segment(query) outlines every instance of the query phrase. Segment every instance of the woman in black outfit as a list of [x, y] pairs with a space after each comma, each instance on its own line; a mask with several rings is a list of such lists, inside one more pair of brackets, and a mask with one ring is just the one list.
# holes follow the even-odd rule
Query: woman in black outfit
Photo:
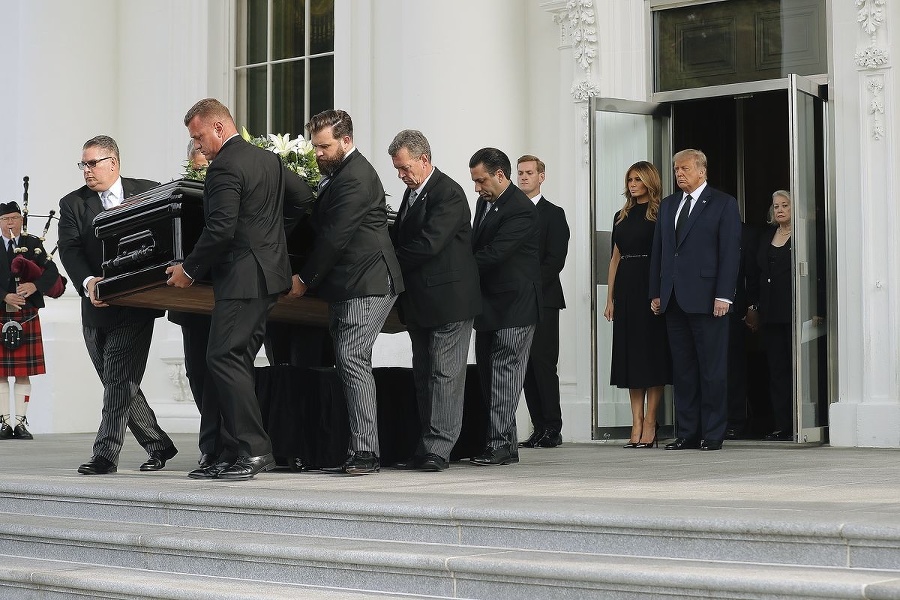
[[671, 361], [664, 318], [653, 314], [649, 307], [649, 260], [661, 195], [661, 181], [657, 170], [650, 162], [640, 161], [629, 168], [626, 174], [624, 195], [626, 199], [624, 206], [615, 214], [612, 236], [613, 245], [608, 274], [608, 297], [604, 315], [613, 325], [611, 384], [621, 388], [628, 388], [633, 420], [631, 434], [626, 448], [650, 448], [656, 443], [657, 425], [657, 411], [663, 394], [664, 386], [672, 381]]
[[768, 222], [775, 227], [762, 235], [755, 267], [759, 269], [759, 277], [748, 277], [748, 299], [749, 305], [746, 323], [754, 331], [761, 326], [768, 364], [770, 396], [776, 429], [765, 438], [771, 441], [789, 441], [793, 439], [793, 405], [792, 300], [793, 290], [791, 244], [791, 197], [789, 191], [779, 190], [774, 193]]

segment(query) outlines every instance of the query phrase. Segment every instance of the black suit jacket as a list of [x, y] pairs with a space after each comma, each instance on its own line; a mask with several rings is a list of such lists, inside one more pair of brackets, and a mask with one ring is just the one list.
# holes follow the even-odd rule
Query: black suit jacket
[[427, 328], [472, 318], [481, 312], [481, 299], [478, 270], [472, 253], [471, 236], [471, 212], [462, 186], [436, 168], [412, 207], [407, 210], [409, 190], [404, 194], [398, 215], [405, 215], [391, 227], [390, 234], [403, 275], [405, 291], [400, 297], [400, 315], [404, 323]]
[[312, 202], [311, 190], [305, 182], [284, 167], [275, 154], [252, 145], [235, 135], [225, 143], [207, 169], [204, 191], [205, 226], [191, 253], [184, 260], [183, 269], [195, 280], [210, 275], [216, 300], [260, 298], [282, 292], [291, 287], [291, 274], [286, 243], [285, 223], [294, 221]]
[[[102, 242], [94, 234], [93, 220], [103, 209], [99, 194], [84, 186], [60, 199], [60, 218], [58, 228], [58, 239], [60, 258], [74, 288], [82, 297], [82, 321], [84, 325], [94, 327], [110, 327], [155, 318], [163, 315], [162, 311], [157, 310], [115, 306], [99, 308], [92, 305], [83, 287], [84, 280], [89, 277], [102, 275], [101, 263], [103, 259]], [[160, 185], [154, 181], [121, 177], [125, 199]]]
[[[479, 269], [483, 306], [482, 314], [475, 319], [475, 329], [479, 331], [490, 331], [512, 327], [532, 325], [540, 321], [542, 309], [541, 273], [538, 258], [538, 234], [537, 211], [531, 200], [516, 185], [510, 184], [504, 193], [491, 204], [479, 197], [476, 207], [476, 224], [473, 235], [474, 256]], [[488, 212], [483, 221], [479, 221], [486, 208]]]
[[539, 243], [538, 256], [540, 261], [543, 299], [543, 307], [562, 309], [566, 307], [559, 275], [565, 264], [570, 236], [570, 232], [563, 209], [542, 197], [536, 205], [539, 228]]
[[[59, 272], [57, 267], [42, 245], [40, 238], [26, 233], [22, 233], [16, 248], [27, 248], [26, 252], [20, 254], [25, 258], [32, 261], [45, 270], [37, 280], [30, 281], [37, 287], [37, 291], [26, 299], [26, 305], [42, 309], [45, 305], [43, 295], [55, 284], [59, 276]], [[14, 293], [16, 289], [16, 279], [11, 275], [10, 266], [5, 259], [5, 247], [4, 250], [4, 259], [0, 261], [0, 282], [8, 282], [4, 293]], [[25, 283], [24, 278], [20, 283]]]
[[321, 297], [331, 302], [370, 295], [385, 295], [389, 293], [389, 275], [393, 282], [394, 293], [400, 294], [404, 289], [403, 278], [387, 228], [387, 214], [384, 189], [377, 173], [365, 157], [356, 148], [340, 165], [320, 190], [310, 220], [317, 236], [314, 247], [299, 273], [301, 280]]
[[793, 285], [791, 247], [792, 240], [788, 240], [781, 252], [776, 253], [776, 260], [770, 262], [769, 255], [772, 248], [771, 243], [777, 231], [777, 227], [772, 227], [763, 233], [756, 253], [754, 257], [752, 272], [748, 277], [748, 299], [751, 304], [757, 304], [761, 322], [766, 323], [791, 323], [793, 316]]

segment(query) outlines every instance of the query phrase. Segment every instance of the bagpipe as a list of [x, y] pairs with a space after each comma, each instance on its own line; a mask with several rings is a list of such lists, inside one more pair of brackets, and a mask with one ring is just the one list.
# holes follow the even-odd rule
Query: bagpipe
[[[41, 263], [25, 258], [24, 254], [29, 249], [24, 247], [14, 249], [15, 255], [10, 266], [10, 270], [17, 283], [37, 281], [44, 272], [46, 261], [51, 260], [58, 248], [58, 244]], [[22, 233], [27, 235], [27, 226], [29, 214], [29, 198], [28, 194], [29, 182], [29, 176], [24, 176], [23, 180]], [[60, 274], [54, 284], [43, 294], [52, 298], [58, 298], [63, 294], [68, 280]], [[32, 215], [39, 218], [47, 217], [40, 239], [43, 243], [54, 218], [58, 220], [55, 210], [50, 210], [47, 215]], [[41, 249], [35, 249], [38, 254]]]

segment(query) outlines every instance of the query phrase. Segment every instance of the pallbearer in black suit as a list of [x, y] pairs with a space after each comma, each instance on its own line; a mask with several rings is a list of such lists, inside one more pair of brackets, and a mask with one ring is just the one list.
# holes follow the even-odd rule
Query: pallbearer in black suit
[[672, 357], [677, 434], [676, 441], [665, 446], [668, 451], [696, 448], [703, 450], [721, 450], [727, 423], [727, 366], [729, 322], [727, 315], [734, 300], [740, 257], [741, 221], [736, 199], [707, 185], [707, 159], [701, 151], [691, 149], [678, 152], [674, 157], [674, 171], [680, 191], [663, 199], [656, 224], [651, 254], [649, 292], [651, 311], [665, 315]]
[[192, 251], [182, 263], [167, 268], [169, 286], [188, 287], [197, 279], [208, 275], [212, 281], [215, 301], [211, 320], [207, 358], [209, 379], [217, 393], [203, 395], [202, 411], [213, 419], [222, 418], [226, 432], [237, 442], [237, 458], [190, 472], [192, 478], [248, 479], [275, 466], [270, 440], [263, 427], [254, 383], [254, 360], [263, 342], [266, 319], [280, 293], [290, 288], [291, 278], [285, 235], [285, 215], [297, 216], [313, 200], [307, 185], [283, 166], [277, 155], [247, 143], [239, 136], [230, 113], [218, 100], [207, 98], [196, 103], [187, 113], [184, 120], [194, 144], [210, 162], [204, 185], [205, 226]]
[[478, 268], [473, 257], [471, 242], [471, 212], [462, 186], [432, 165], [430, 144], [421, 131], [405, 130], [397, 134], [388, 149], [398, 176], [407, 187], [391, 235], [403, 275], [405, 290], [400, 296], [400, 315], [407, 328], [411, 340], [413, 369], [421, 428], [421, 436], [413, 457], [393, 466], [397, 468], [441, 471], [447, 468], [450, 454], [460, 434], [462, 423], [467, 358], [474, 318], [481, 310]]
[[538, 259], [538, 235], [537, 210], [525, 194], [510, 181], [511, 165], [506, 153], [494, 148], [483, 148], [475, 153], [469, 163], [472, 180], [479, 195], [473, 232], [473, 250], [479, 270], [483, 307], [482, 314], [475, 319], [476, 341], [476, 357], [482, 390], [489, 412], [488, 435], [483, 453], [470, 461], [477, 465], [501, 465], [519, 462], [515, 414], [524, 381], [530, 347], [536, 323], [540, 321], [542, 308], [540, 267]]
[[148, 357], [155, 318], [163, 315], [162, 311], [111, 306], [95, 298], [95, 286], [101, 279], [102, 244], [94, 233], [93, 218], [102, 211], [117, 206], [126, 198], [159, 185], [153, 181], [120, 177], [119, 151], [116, 142], [108, 136], [97, 136], [84, 143], [81, 161], [77, 165], [83, 174], [86, 185], [60, 199], [60, 218], [58, 232], [60, 257], [74, 287], [82, 297], [81, 313], [85, 343], [90, 357], [104, 387], [101, 421], [91, 459], [77, 470], [88, 475], [116, 472], [119, 453], [123, 444], [126, 424], [137, 440], [148, 451], [148, 460], [139, 467], [142, 471], [160, 470], [177, 452], [171, 440], [160, 427], [140, 388]]
[[532, 341], [524, 385], [524, 392], [533, 427], [533, 434], [526, 440], [519, 443], [519, 447], [555, 447], [562, 443], [562, 420], [559, 381], [557, 367], [559, 356], [559, 312], [566, 307], [559, 274], [565, 265], [570, 234], [564, 210], [543, 197], [540, 187], [545, 179], [545, 163], [534, 155], [524, 155], [517, 160], [517, 185], [535, 205], [539, 227], [538, 252], [542, 284], [543, 312], [541, 321], [537, 324]]
[[352, 474], [374, 473], [380, 470], [376, 410], [376, 393], [371, 361], [373, 345], [397, 297], [404, 289], [403, 279], [388, 231], [385, 193], [377, 172], [353, 144], [353, 127], [350, 115], [340, 110], [328, 110], [314, 116], [306, 126], [323, 178], [319, 185], [319, 193], [311, 218], [317, 236], [314, 247], [299, 274], [295, 275], [290, 296], [299, 298], [312, 288], [329, 303], [330, 330], [334, 344], [336, 366], [341, 379], [350, 417], [350, 448], [346, 463], [331, 471]]

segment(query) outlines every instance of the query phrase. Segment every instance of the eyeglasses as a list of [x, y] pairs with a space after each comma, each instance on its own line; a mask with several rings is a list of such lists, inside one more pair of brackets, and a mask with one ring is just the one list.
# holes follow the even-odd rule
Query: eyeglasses
[[14, 216], [4, 217], [0, 217], [0, 222], [15, 222], [21, 220], [23, 217], [20, 215], [16, 215]]
[[112, 156], [108, 156], [103, 158], [81, 162], [77, 162], [77, 167], [80, 171], [84, 171], [87, 167], [88, 168], [92, 169], [96, 167], [99, 162], [113, 158]]

